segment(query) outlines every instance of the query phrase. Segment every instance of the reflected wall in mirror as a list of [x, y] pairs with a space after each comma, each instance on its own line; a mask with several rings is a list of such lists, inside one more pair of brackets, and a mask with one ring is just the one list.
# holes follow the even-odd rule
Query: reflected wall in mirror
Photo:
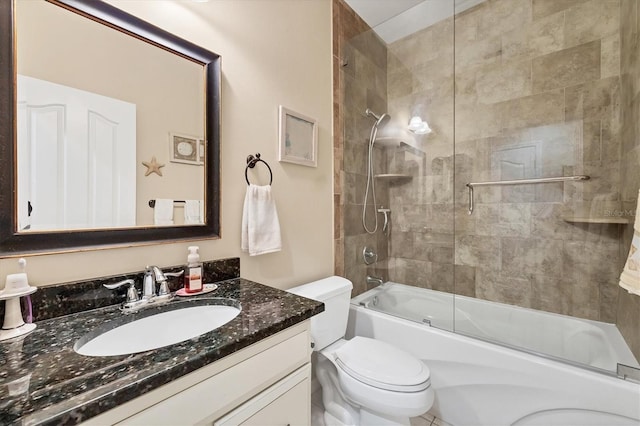
[[[70, 250], [80, 246], [213, 237], [219, 235], [219, 56], [99, 1], [85, 2], [77, 0], [17, 0], [2, 2], [0, 8], [3, 35], [0, 50], [2, 109], [2, 117], [0, 189], [0, 251], [6, 253], [51, 250]], [[205, 146], [195, 162], [175, 162], [171, 136], [176, 134], [194, 135]], [[146, 169], [141, 162], [150, 162], [153, 156], [163, 165], [162, 174], [145, 175]], [[189, 200], [174, 204], [172, 220], [167, 221], [166, 201], [150, 208], [150, 200]], [[160, 223], [157, 214], [164, 204], [165, 214]]]

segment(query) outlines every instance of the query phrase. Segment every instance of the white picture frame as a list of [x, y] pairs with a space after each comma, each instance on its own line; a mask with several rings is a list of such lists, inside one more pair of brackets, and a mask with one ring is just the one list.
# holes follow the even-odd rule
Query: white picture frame
[[291, 163], [311, 167], [317, 167], [317, 134], [318, 132], [316, 120], [280, 105], [279, 110], [279, 161]]
[[206, 144], [204, 139], [199, 139], [198, 142], [198, 164], [200, 165], [204, 165], [206, 156]]
[[190, 135], [174, 132], [170, 132], [169, 135], [170, 162], [194, 165], [200, 165], [199, 154], [199, 150], [200, 138]]

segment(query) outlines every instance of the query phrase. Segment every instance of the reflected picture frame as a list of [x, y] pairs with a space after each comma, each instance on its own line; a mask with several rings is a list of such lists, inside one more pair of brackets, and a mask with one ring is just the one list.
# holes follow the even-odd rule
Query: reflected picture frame
[[170, 162], [195, 165], [203, 164], [200, 161], [200, 140], [202, 139], [195, 136], [174, 132], [170, 132], [169, 135]]
[[279, 108], [279, 154], [278, 161], [285, 162], [311, 167], [317, 167], [317, 133], [318, 135], [317, 122], [315, 119], [299, 113], [280, 105]]

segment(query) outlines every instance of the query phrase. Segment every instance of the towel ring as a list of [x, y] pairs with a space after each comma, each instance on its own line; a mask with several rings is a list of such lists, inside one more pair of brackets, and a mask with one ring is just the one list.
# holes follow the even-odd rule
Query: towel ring
[[247, 161], [247, 165], [245, 169], [245, 178], [248, 186], [249, 184], [250, 186], [250, 182], [248, 178], [248, 169], [250, 168], [254, 168], [256, 164], [256, 163], [261, 162], [265, 164], [269, 171], [270, 175], [270, 180], [269, 185], [273, 184], [272, 183], [273, 177], [272, 171], [268, 163], [260, 158], [260, 153], [256, 153], [256, 155], [255, 156], [251, 155], [247, 156], [246, 163]]

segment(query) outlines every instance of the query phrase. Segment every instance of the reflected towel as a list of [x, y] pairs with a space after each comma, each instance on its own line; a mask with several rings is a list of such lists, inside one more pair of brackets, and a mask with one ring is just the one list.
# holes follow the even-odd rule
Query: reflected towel
[[154, 210], [154, 224], [158, 226], [168, 226], [174, 224], [173, 218], [174, 208], [174, 200], [170, 199], [156, 199]]
[[184, 224], [203, 224], [203, 204], [201, 200], [185, 200], [184, 215]]
[[[629, 252], [627, 261], [621, 274], [619, 283], [621, 287], [625, 289], [630, 293], [640, 295], [640, 213], [636, 207], [636, 216], [634, 226], [634, 232]], [[640, 203], [640, 192], [639, 190], [638, 200]]]
[[252, 256], [281, 251], [281, 242], [280, 227], [275, 202], [271, 193], [271, 185], [259, 186], [250, 184], [247, 189], [244, 204], [242, 220], [242, 227], [241, 250]]

